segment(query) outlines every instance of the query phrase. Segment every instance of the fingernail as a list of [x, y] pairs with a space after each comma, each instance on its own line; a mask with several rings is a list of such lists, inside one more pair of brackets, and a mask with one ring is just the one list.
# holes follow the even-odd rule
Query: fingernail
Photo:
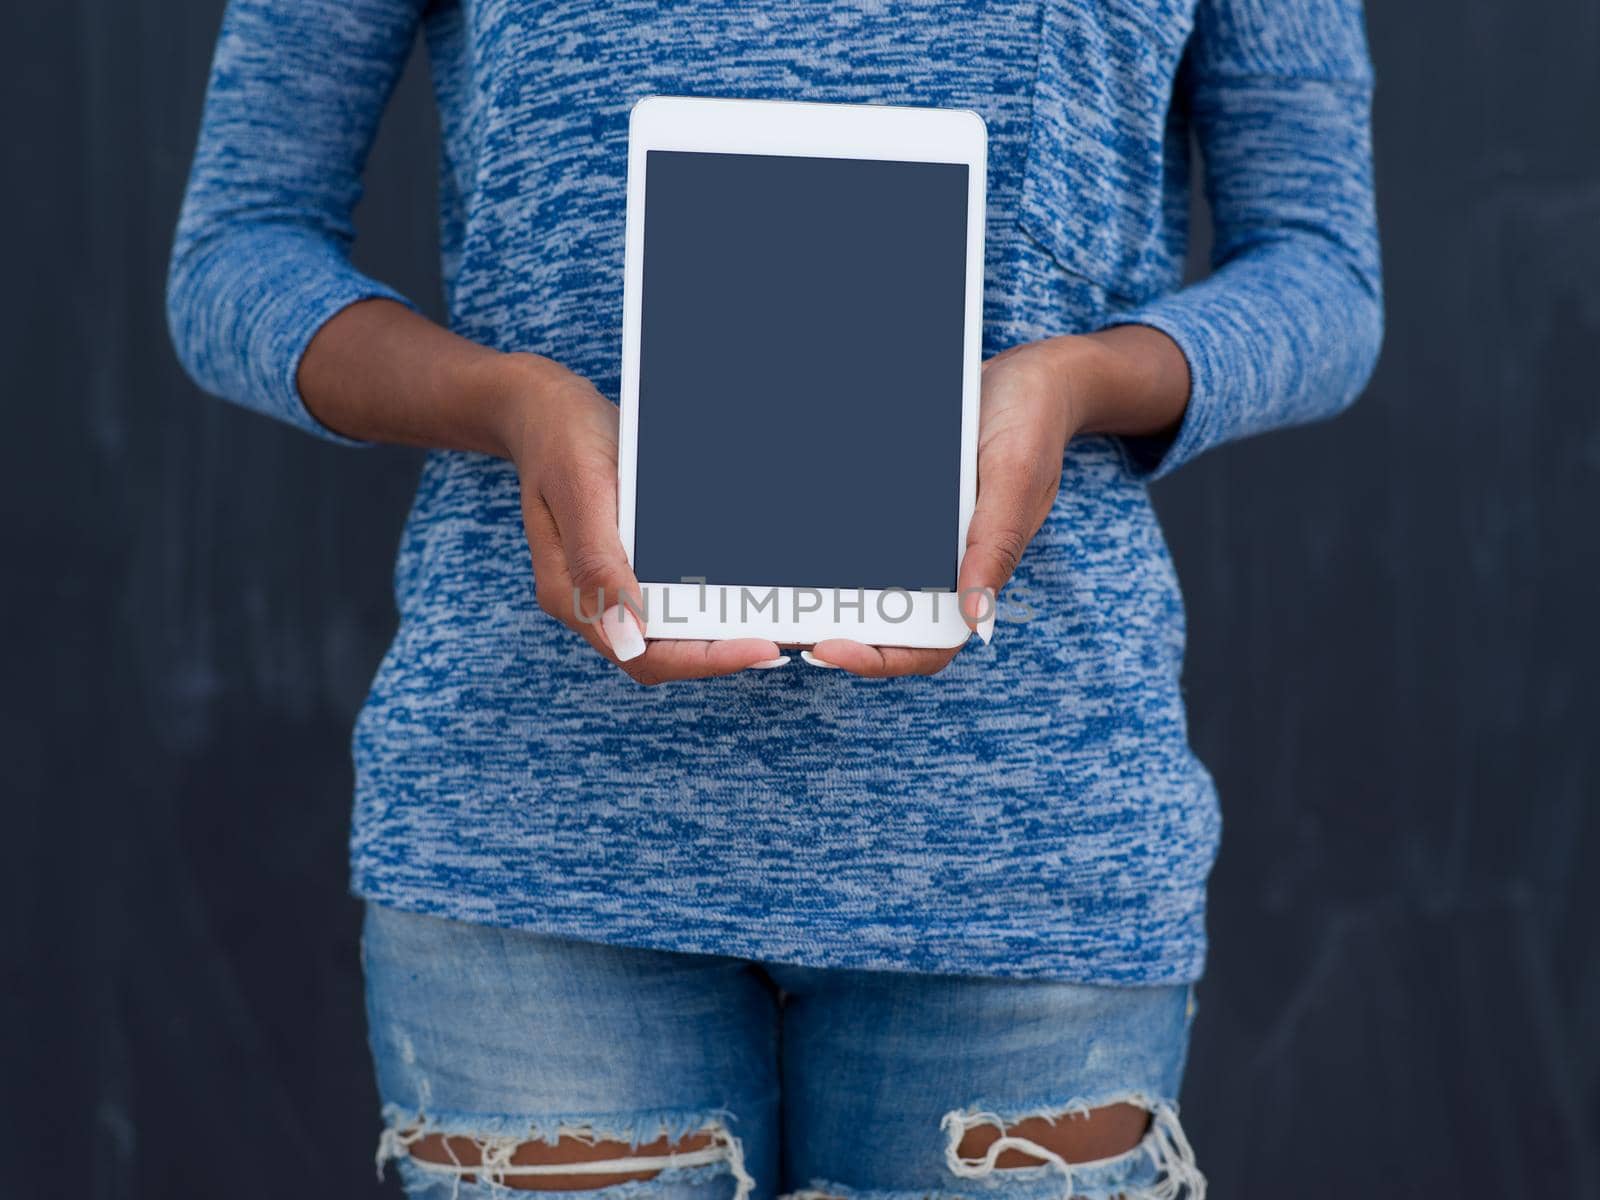
[[815, 655], [810, 650], [804, 650], [801, 655], [802, 659], [811, 666], [829, 669], [838, 669], [837, 665], [827, 661]]
[[620, 662], [627, 662], [643, 654], [646, 648], [642, 630], [632, 612], [620, 604], [607, 610], [602, 619], [602, 628], [614, 654]]
[[997, 604], [995, 593], [987, 588], [975, 589], [963, 593], [963, 607], [969, 610], [973, 607], [981, 604], [981, 613], [966, 612], [975, 621], [974, 630], [985, 645], [990, 644], [994, 635], [997, 611]]
[[764, 670], [777, 668], [787, 665], [790, 661], [789, 656], [780, 656], [776, 658], [751, 664], [750, 669]]
[[990, 644], [994, 636], [996, 621], [995, 605], [991, 603], [986, 615], [977, 622], [976, 631], [984, 645]]

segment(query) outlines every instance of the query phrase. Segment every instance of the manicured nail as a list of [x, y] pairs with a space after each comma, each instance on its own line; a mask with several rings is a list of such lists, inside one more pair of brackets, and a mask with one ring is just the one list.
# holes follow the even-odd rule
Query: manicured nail
[[801, 655], [802, 659], [811, 666], [829, 669], [838, 669], [837, 664], [829, 662], [815, 655], [810, 650], [804, 650]]
[[[982, 599], [982, 615], [977, 617], [975, 631], [984, 645], [990, 644], [993, 638], [996, 624], [997, 604], [994, 593], [987, 588], [967, 594], [972, 598]], [[970, 598], [967, 603], [971, 604]]]
[[780, 656], [776, 658], [751, 664], [750, 669], [764, 670], [778, 668], [786, 665], [792, 660], [787, 656]]
[[976, 631], [984, 645], [990, 644], [994, 636], [996, 621], [995, 605], [991, 604], [987, 615], [978, 621]]
[[636, 617], [624, 605], [617, 605], [607, 610], [602, 619], [602, 629], [618, 661], [627, 662], [643, 654], [646, 648], [644, 637]]

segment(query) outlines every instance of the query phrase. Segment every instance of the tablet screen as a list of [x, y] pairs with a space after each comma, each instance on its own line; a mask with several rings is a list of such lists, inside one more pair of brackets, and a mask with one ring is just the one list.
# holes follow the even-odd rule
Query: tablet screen
[[640, 581], [790, 587], [953, 590], [956, 583], [969, 166], [962, 164], [651, 150], [646, 151], [634, 559]]

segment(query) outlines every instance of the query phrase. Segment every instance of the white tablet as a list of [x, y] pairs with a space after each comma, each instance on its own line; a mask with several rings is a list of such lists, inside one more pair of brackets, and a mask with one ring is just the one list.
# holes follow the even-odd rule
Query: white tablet
[[800, 646], [839, 636], [881, 646], [950, 647], [969, 636], [957, 607], [957, 571], [976, 494], [987, 128], [972, 110], [654, 97], [636, 103], [630, 119], [619, 461], [620, 537], [642, 587], [647, 637], [688, 640], [757, 636]]

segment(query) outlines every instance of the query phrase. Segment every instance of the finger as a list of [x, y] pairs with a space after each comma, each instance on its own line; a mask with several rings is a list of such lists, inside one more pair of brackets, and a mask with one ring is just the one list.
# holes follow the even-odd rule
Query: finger
[[554, 520], [540, 500], [530, 505], [526, 518], [540, 606], [582, 635], [598, 651], [641, 682], [655, 683], [732, 674], [761, 664], [776, 664], [785, 658], [773, 642], [760, 639], [744, 639], [705, 643], [662, 641], [649, 643], [645, 654], [623, 664], [609, 646], [593, 613], [585, 613], [582, 620], [573, 609], [574, 593]]
[[839, 668], [858, 675], [874, 678], [935, 674], [949, 664], [959, 649], [921, 649], [873, 646], [848, 639], [827, 639], [816, 644], [809, 653], [814, 665]]
[[594, 610], [590, 609], [582, 620], [574, 608], [574, 588], [567, 570], [565, 552], [554, 520], [541, 498], [534, 497], [524, 504], [524, 519], [534, 571], [536, 598], [541, 609], [581, 635], [601, 654], [616, 661], [609, 644], [602, 634]]
[[664, 640], [651, 642], [643, 655], [622, 664], [622, 669], [638, 682], [650, 686], [673, 681], [710, 678], [734, 674], [783, 657], [775, 643], [766, 639], [746, 638], [721, 641], [686, 641]]
[[969, 528], [957, 582], [962, 617], [987, 645], [993, 637], [999, 592], [1012, 577], [1029, 542], [1041, 526], [1056, 492], [1054, 480], [1043, 480], [1028, 464], [1003, 462], [981, 465], [979, 493]]
[[563, 551], [572, 594], [571, 603], [580, 624], [588, 624], [620, 663], [630, 662], [645, 654], [643, 599], [637, 581], [624, 552], [617, 527], [615, 464], [598, 456], [587, 462], [576, 463], [541, 494], [555, 523]]

